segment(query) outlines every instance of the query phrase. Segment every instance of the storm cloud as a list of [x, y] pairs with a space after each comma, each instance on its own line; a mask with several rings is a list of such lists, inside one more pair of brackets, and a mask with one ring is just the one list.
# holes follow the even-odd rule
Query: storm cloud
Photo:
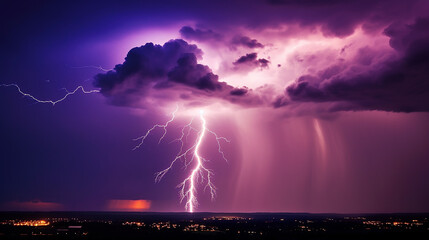
[[[298, 78], [296, 82], [285, 90], [292, 101], [299, 102], [312, 102], [316, 103], [327, 102], [336, 103], [333, 110], [377, 110], [401, 112], [429, 111], [429, 44], [429, 19], [418, 19], [412, 24], [392, 24], [383, 32], [390, 37], [390, 45], [399, 52], [399, 58], [378, 62], [371, 62], [371, 49], [364, 49], [353, 63], [347, 66], [333, 65], [321, 70], [316, 75], [304, 75]], [[369, 64], [369, 67], [363, 66]]]
[[197, 63], [196, 56], [192, 53], [188, 53], [179, 58], [177, 62], [177, 66], [172, 69], [168, 74], [168, 80], [175, 82], [180, 83], [203, 90], [212, 91], [218, 90], [222, 90], [222, 85], [218, 81], [218, 76], [212, 73], [211, 69], [208, 67]]
[[198, 41], [202, 42], [207, 41], [211, 41], [211, 40], [215, 41], [219, 41], [223, 40], [223, 36], [222, 35], [211, 30], [204, 30], [196, 28], [195, 29], [189, 26], [185, 26], [180, 29], [180, 33], [183, 38], [185, 39]]
[[249, 68], [267, 68], [269, 63], [269, 61], [268, 60], [263, 58], [257, 59], [257, 53], [249, 53], [239, 58], [234, 62], [232, 63], [238, 68], [246, 67]]
[[248, 91], [241, 88], [235, 88], [229, 85], [224, 82], [220, 82], [218, 75], [214, 74], [209, 67], [198, 63], [198, 59], [202, 57], [202, 52], [197, 46], [180, 39], [167, 41], [163, 46], [151, 43], [131, 49], [125, 59], [124, 63], [116, 65], [114, 69], [106, 73], [99, 74], [95, 76], [94, 85], [99, 88], [101, 93], [108, 98], [111, 104], [118, 105], [140, 106], [144, 107], [146, 98], [157, 98], [162, 101], [193, 100], [200, 98], [213, 99], [223, 99], [230, 102], [245, 104], [251, 102], [253, 103], [258, 102], [255, 96], [245, 96]]
[[[256, 94], [269, 100], [263, 101], [266, 106], [284, 107], [304, 103], [325, 105], [330, 104], [330, 111], [347, 110], [377, 110], [402, 112], [429, 111], [428, 102], [429, 89], [426, 78], [428, 74], [428, 48], [425, 43], [428, 39], [427, 19], [419, 18], [413, 22], [415, 16], [425, 15], [424, 9], [427, 3], [417, 0], [405, 4], [401, 1], [317, 1], [274, 0], [270, 1], [250, 1], [252, 8], [233, 2], [220, 19], [218, 15], [211, 15], [202, 8], [194, 18], [196, 28], [185, 24], [179, 31], [183, 39], [203, 43], [200, 45], [208, 48], [209, 57], [205, 59], [205, 65], [201, 64], [203, 53], [198, 47], [179, 39], [168, 42], [162, 46], [149, 43], [130, 51], [124, 63], [116, 65], [113, 71], [95, 76], [95, 84], [112, 104], [126, 105], [157, 93], [170, 101], [180, 98], [191, 99], [203, 97], [209, 99], [229, 99], [235, 97], [231, 102], [239, 102]], [[288, 45], [293, 38], [312, 40], [316, 39], [322, 43], [317, 49], [309, 48], [296, 50], [300, 45]], [[282, 87], [266, 96], [257, 88], [263, 86], [248, 82], [262, 78], [269, 86], [273, 80]], [[390, 51], [377, 49], [370, 39], [382, 35], [390, 38]], [[337, 48], [341, 48], [338, 58], [330, 60], [329, 52]], [[347, 43], [342, 47], [329, 44], [331, 39], [338, 39]], [[254, 16], [244, 24], [239, 15]], [[192, 9], [197, 8], [198, 4], [190, 6], [186, 1], [182, 3]], [[213, 3], [211, 9], [223, 8], [219, 4]], [[270, 63], [285, 67], [279, 68], [269, 68]], [[283, 73], [288, 79], [282, 81], [278, 79]], [[176, 91], [174, 97], [170, 93], [162, 95], [166, 91]], [[358, 35], [354, 42], [346, 39]], [[359, 37], [366, 37], [366, 41], [359, 42]], [[283, 59], [276, 55], [286, 54]], [[291, 64], [292, 58], [298, 62]], [[254, 70], [264, 69], [263, 73]], [[325, 59], [318, 62], [313, 59]], [[252, 52], [246, 54], [250, 48]], [[284, 86], [288, 86], [283, 93]]]
[[252, 39], [246, 36], [236, 36], [232, 39], [231, 44], [239, 46], [243, 46], [249, 48], [262, 48], [265, 46], [259, 42], [255, 39]]

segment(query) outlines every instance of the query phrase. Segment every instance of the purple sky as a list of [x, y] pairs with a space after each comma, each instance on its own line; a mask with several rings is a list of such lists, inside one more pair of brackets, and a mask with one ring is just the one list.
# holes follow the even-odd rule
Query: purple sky
[[[172, 141], [180, 136], [182, 127], [202, 108], [210, 130], [229, 139], [230, 143], [220, 142], [228, 162], [223, 160], [213, 136], [204, 139], [200, 153], [210, 161], [205, 163], [214, 173], [217, 196], [213, 202], [201, 183], [198, 187], [198, 211], [255, 212], [259, 211], [356, 213], [387, 212], [429, 212], [429, 44], [429, 5], [427, 1], [355, 1], [277, 0], [243, 1], [205, 1], [129, 1], [125, 4], [114, 1], [75, 1], [71, 2], [39, 1], [0, 4], [1, 32], [1, 84], [15, 83], [39, 99], [58, 99], [80, 84], [87, 89], [99, 89], [100, 93], [87, 95], [78, 93], [55, 105], [41, 104], [22, 96], [12, 87], [0, 86], [0, 193], [0, 210], [131, 210], [158, 211], [184, 211], [185, 203], [179, 201], [178, 184], [189, 175], [189, 169], [177, 163], [159, 183], [154, 183], [154, 174], [166, 168], [180, 149], [180, 144]], [[162, 130], [157, 128], [139, 149], [132, 151], [136, 143], [132, 140], [143, 135], [155, 124], [167, 122], [178, 105], [177, 119], [169, 125], [165, 139], [158, 145]]]

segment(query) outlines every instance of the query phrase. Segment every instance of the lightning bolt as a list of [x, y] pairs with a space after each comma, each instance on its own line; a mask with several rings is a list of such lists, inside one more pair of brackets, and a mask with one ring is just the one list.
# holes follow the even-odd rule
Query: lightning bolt
[[114, 70], [115, 69], [108, 69], [101, 67], [103, 66], [87, 65], [89, 66], [85, 66], [71, 67], [72, 68], [78, 69], [87, 68], [91, 68], [100, 70], [106, 72]]
[[15, 87], [18, 91], [19, 93], [25, 97], [27, 97], [39, 103], [51, 104], [54, 106], [58, 103], [63, 101], [69, 96], [74, 94], [80, 90], [81, 90], [81, 92], [85, 94], [97, 93], [101, 92], [98, 90], [91, 90], [89, 91], [85, 90], [83, 86], [79, 86], [74, 89], [73, 91], [68, 91], [66, 88], [66, 94], [61, 98], [57, 100], [43, 100], [39, 99], [28, 93], [23, 92], [20, 87], [16, 84], [0, 84], [0, 86], [7, 87]]
[[[203, 111], [200, 111], [200, 118], [202, 123], [200, 132], [198, 135], [197, 141], [195, 145], [194, 152], [194, 156], [196, 160], [196, 164], [188, 178], [187, 178], [178, 186], [181, 186], [181, 193], [180, 191], [181, 198], [181, 202], [187, 196], [187, 201], [185, 207], [187, 209], [192, 213], [196, 205], [198, 204], [196, 196], [196, 182], [199, 174], [201, 174], [202, 179], [203, 177], [201, 171], [204, 171], [207, 175], [207, 183], [206, 187], [209, 187], [212, 198], [213, 199], [215, 195], [215, 187], [211, 180], [211, 176], [213, 175], [211, 171], [205, 168], [202, 162], [205, 159], [200, 156], [199, 151], [202, 141], [206, 133], [206, 121], [203, 115]], [[188, 185], [188, 189], [185, 190], [186, 185]]]
[[[230, 142], [227, 138], [218, 136], [215, 132], [207, 128], [207, 122], [204, 116], [204, 112], [201, 110], [199, 114], [200, 125], [199, 130], [193, 126], [194, 122], [194, 116], [181, 130], [181, 136], [171, 142], [180, 142], [180, 149], [177, 154], [170, 163], [164, 170], [155, 173], [155, 182], [159, 182], [172, 168], [178, 160], [183, 160], [185, 169], [193, 163], [193, 166], [188, 177], [183, 180], [178, 186], [179, 190], [180, 202], [186, 201], [185, 205], [185, 209], [190, 212], [194, 212], [198, 204], [197, 197], [197, 187], [198, 183], [207, 182], [203, 190], [209, 190], [212, 200], [214, 200], [216, 193], [216, 188], [212, 180], [214, 173], [209, 169], [205, 167], [205, 163], [209, 161], [200, 155], [200, 149], [206, 136], [210, 134], [214, 137], [217, 143], [219, 153], [226, 162], [227, 160], [221, 146], [221, 141]], [[162, 141], [167, 133], [167, 128], [170, 123], [174, 121], [178, 110], [177, 105], [175, 111], [171, 114], [171, 118], [163, 124], [156, 124], [140, 137], [133, 140], [140, 140], [140, 142], [134, 149], [141, 147], [145, 139], [149, 136], [151, 132], [157, 128], [163, 129], [163, 133], [159, 139], [158, 144]], [[196, 132], [196, 138], [192, 145], [186, 148], [186, 143], [191, 132]]]
[[[197, 197], [197, 187], [199, 183], [207, 182], [203, 190], [209, 189], [212, 201], [216, 195], [216, 188], [212, 181], [214, 173], [209, 169], [205, 167], [205, 162], [209, 162], [200, 153], [201, 146], [206, 135], [211, 134], [216, 140], [219, 153], [226, 162], [227, 160], [221, 146], [221, 141], [230, 142], [227, 138], [218, 136], [215, 132], [207, 128], [207, 122], [204, 116], [204, 112], [200, 110], [199, 117], [201, 125], [199, 129], [194, 127], [194, 117], [182, 128], [180, 137], [171, 142], [180, 142], [180, 149], [177, 154], [171, 162], [168, 167], [161, 171], [155, 173], [155, 182], [159, 182], [172, 168], [178, 160], [183, 160], [185, 169], [192, 164], [194, 165], [188, 176], [178, 185], [180, 198], [180, 202], [183, 202], [186, 198], [185, 209], [192, 213], [194, 212], [198, 204]], [[28, 93], [22, 91], [20, 87], [16, 84], [0, 84], [1, 87], [15, 87], [22, 96], [27, 97], [39, 103], [50, 104], [54, 106], [58, 103], [63, 101], [72, 95], [80, 91], [85, 94], [99, 93], [101, 90], [85, 90], [83, 86], [78, 86], [72, 92], [65, 89], [66, 93], [63, 97], [56, 100], [42, 100]], [[159, 144], [165, 138], [169, 124], [173, 122], [179, 109], [178, 104], [175, 110], [171, 113], [171, 118], [163, 124], [156, 124], [143, 135], [133, 140], [140, 142], [132, 149], [135, 150], [141, 147], [147, 138], [156, 128], [160, 128], [164, 131], [158, 141]], [[194, 142], [191, 146], [186, 148], [186, 144], [192, 132], [195, 132], [197, 136]]]
[[134, 141], [136, 141], [140, 140], [140, 143], [133, 148], [133, 150], [135, 150], [141, 147], [143, 144], [145, 140], [149, 135], [151, 132], [157, 128], [162, 128], [163, 130], [163, 134], [160, 138], [158, 142], [159, 143], [162, 141], [165, 136], [167, 132], [167, 128], [170, 123], [174, 121], [176, 113], [177, 113], [178, 109], [178, 105], [176, 105], [176, 108], [172, 115], [171, 119], [169, 120], [164, 124], [157, 124], [155, 125], [146, 132], [146, 134], [134, 139]]

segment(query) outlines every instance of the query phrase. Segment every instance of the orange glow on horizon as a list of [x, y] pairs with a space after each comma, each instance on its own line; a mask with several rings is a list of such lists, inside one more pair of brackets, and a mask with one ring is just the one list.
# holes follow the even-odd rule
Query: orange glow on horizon
[[5, 205], [9, 210], [22, 211], [56, 211], [61, 210], [63, 209], [63, 205], [59, 203], [53, 202], [47, 202], [35, 200], [35, 201], [20, 202], [18, 201], [10, 202]]
[[150, 209], [151, 204], [151, 200], [146, 200], [140, 199], [138, 200], [109, 200], [107, 206], [108, 210], [113, 211], [141, 211], [145, 210]]

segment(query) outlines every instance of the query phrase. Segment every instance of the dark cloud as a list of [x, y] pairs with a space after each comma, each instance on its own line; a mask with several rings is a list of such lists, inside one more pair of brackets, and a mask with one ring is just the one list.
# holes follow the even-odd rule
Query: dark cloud
[[246, 88], [242, 88], [238, 89], [235, 89], [230, 91], [231, 96], [232, 95], [239, 96], [245, 95], [248, 91], [248, 89]]
[[168, 74], [168, 80], [179, 83], [183, 84], [203, 90], [213, 91], [218, 90], [222, 90], [222, 85], [218, 81], [218, 76], [212, 73], [211, 69], [208, 67], [197, 63], [196, 55], [192, 53], [188, 53], [179, 58], [177, 62], [177, 66], [171, 70]]
[[95, 76], [94, 85], [100, 88], [100, 92], [109, 99], [112, 104], [117, 105], [137, 106], [146, 107], [145, 101], [149, 98], [156, 98], [160, 101], [176, 101], [180, 99], [190, 101], [203, 98], [214, 98], [221, 99], [238, 104], [259, 104], [257, 97], [247, 93], [247, 89], [241, 88], [235, 88], [229, 85], [224, 82], [220, 82], [218, 76], [207, 66], [198, 63], [198, 58], [201, 58], [202, 52], [196, 45], [189, 44], [181, 39], [171, 40], [162, 46], [148, 43], [140, 47], [137, 47], [130, 50], [123, 64], [119, 64], [115, 66], [114, 70], [101, 74]]
[[251, 63], [256, 61], [257, 57], [257, 53], [250, 53], [243, 56], [239, 58], [239, 59], [234, 62], [234, 64], [238, 64]]
[[261, 68], [265, 68], [269, 66], [267, 65], [271, 62], [269, 60], [262, 58], [260, 59], [258, 59], [258, 63]]
[[[237, 34], [237, 29], [243, 28], [252, 29], [253, 31], [264, 30], [268, 28], [281, 31], [285, 26], [298, 25], [300, 29], [306, 29], [312, 31], [319, 28], [325, 36], [336, 37], [345, 37], [353, 34], [356, 29], [362, 27], [365, 32], [377, 33], [395, 21], [407, 21], [418, 16], [426, 16], [429, 2], [424, 0], [411, 0], [407, 1], [399, 0], [362, 0], [358, 1], [348, 0], [274, 0], [238, 0], [228, 2], [227, 9], [224, 1], [216, 1], [196, 3], [195, 1], [180, 1], [180, 3], [172, 2], [167, 6], [173, 9], [183, 9], [193, 14], [191, 18], [201, 25], [224, 31], [226, 37], [227, 32]], [[219, 40], [219, 34], [210, 30], [197, 29], [190, 27], [183, 27], [182, 36], [187, 39], [206, 41], [210, 39]], [[302, 33], [287, 30], [287, 34], [298, 34]], [[189, 20], [189, 15], [184, 18]]]
[[141, 88], [153, 82], [161, 81], [176, 64], [178, 59], [185, 53], [191, 53], [199, 57], [202, 57], [202, 51], [195, 45], [191, 45], [184, 41], [179, 39], [168, 41], [163, 46], [150, 43], [148, 43], [142, 46], [131, 49], [128, 53], [123, 64], [119, 64], [115, 66], [114, 71], [110, 71], [105, 74], [100, 74], [96, 75], [94, 85], [100, 88], [102, 93], [108, 95], [114, 90], [117, 85], [130, 84], [125, 81], [132, 81], [132, 83], [137, 88]]
[[256, 39], [252, 39], [246, 36], [236, 36], [231, 40], [231, 44], [235, 45], [242, 46], [249, 48], [263, 48], [264, 46], [263, 44], [259, 43]]
[[[333, 110], [379, 110], [401, 112], [429, 111], [429, 19], [417, 19], [415, 23], [410, 25], [393, 24], [384, 31], [390, 38], [390, 44], [402, 54], [398, 59], [380, 62], [372, 64], [370, 69], [364, 68], [360, 71], [360, 65], [369, 65], [368, 60], [356, 61], [353, 66], [342, 66], [334, 65], [314, 75], [301, 76], [295, 83], [287, 88], [286, 92], [290, 99], [296, 102], [332, 102], [337, 103]], [[370, 54], [367, 49], [362, 52], [366, 55]]]
[[180, 29], [180, 33], [183, 38], [190, 40], [201, 41], [199, 42], [208, 41], [213, 41], [211, 40], [217, 41], [221, 41], [224, 37], [220, 34], [216, 33], [211, 30], [207, 30], [195, 29], [189, 26], [185, 26]]
[[274, 12], [283, 10], [284, 16], [278, 16], [275, 12], [268, 18], [275, 19], [280, 22], [297, 22], [302, 26], [307, 26], [316, 25], [320, 26], [324, 34], [328, 36], [345, 37], [353, 33], [358, 26], [362, 25], [363, 29], [368, 32], [373, 32], [386, 26], [395, 21], [402, 20], [406, 20], [421, 14], [426, 14], [423, 9], [427, 9], [428, 3], [424, 1], [418, 0], [409, 1], [405, 2], [400, 0], [382, 1], [362, 0], [361, 1], [343, 0], [328, 0], [324, 1], [314, 0], [268, 0], [267, 3], [277, 8]]
[[242, 56], [234, 62], [232, 63], [237, 67], [241, 67], [243, 66], [253, 68], [258, 68], [256, 67], [264, 68], [268, 67], [268, 65], [270, 62], [266, 59], [263, 58], [257, 59], [257, 53], [250, 53], [243, 56]]
[[283, 107], [289, 104], [289, 103], [288, 99], [284, 96], [279, 96], [277, 97], [276, 97], [272, 104], [272, 105], [274, 108], [278, 108]]
[[256, 48], [262, 48], [265, 46], [259, 42], [255, 39], [252, 39], [246, 36], [238, 35], [234, 37], [229, 41], [225, 40], [223, 35], [215, 32], [209, 29], [208, 30], [193, 28], [189, 26], [183, 26], [179, 31], [183, 39], [192, 40], [199, 42], [207, 42], [209, 41], [214, 42], [218, 42], [223, 44], [227, 44], [232, 50], [236, 50], [236, 47], [240, 46], [253, 49]]
[[417, 18], [414, 24], [407, 24], [396, 22], [392, 24], [384, 30], [385, 34], [390, 37], [389, 43], [391, 47], [399, 51], [409, 50], [412, 45], [429, 38], [429, 31], [428, 33], [429, 25], [429, 18]]

